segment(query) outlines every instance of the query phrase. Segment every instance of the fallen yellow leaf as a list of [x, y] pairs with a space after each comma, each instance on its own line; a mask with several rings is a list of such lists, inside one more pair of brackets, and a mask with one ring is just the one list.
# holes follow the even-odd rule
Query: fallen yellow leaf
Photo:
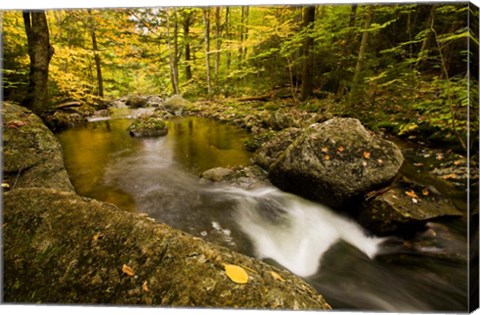
[[144, 281], [143, 285], [142, 286], [143, 291], [148, 292], [149, 291], [147, 283], [147, 281]]
[[371, 152], [365, 152], [367, 151], [363, 152], [363, 156], [365, 159], [369, 159], [371, 154], [369, 153]]
[[406, 191], [405, 194], [410, 197], [413, 198], [419, 198], [415, 192], [416, 191], [411, 190], [410, 191]]
[[129, 276], [134, 276], [135, 274], [134, 270], [130, 267], [128, 265], [124, 264], [122, 267], [122, 272]]
[[231, 280], [236, 283], [243, 284], [247, 283], [249, 278], [248, 273], [241, 267], [236, 265], [228, 264], [223, 264], [226, 274], [230, 279]]
[[272, 276], [275, 280], [280, 280], [278, 281], [284, 282], [285, 280], [277, 273], [273, 271], [270, 272]]
[[341, 147], [337, 147], [339, 148], [337, 149], [339, 152], [343, 152], [344, 151], [344, 147], [343, 146], [339, 146]]
[[325, 155], [324, 158], [326, 160], [330, 160], [330, 156], [329, 155]]
[[427, 196], [429, 195], [429, 191], [428, 188], [426, 188], [422, 190], [422, 195]]
[[327, 151], [328, 153], [328, 147], [323, 147], [322, 146], [321, 151], [326, 153]]
[[455, 179], [456, 177], [457, 176], [453, 173], [450, 174], [442, 176], [442, 178], [446, 180], [451, 179]]

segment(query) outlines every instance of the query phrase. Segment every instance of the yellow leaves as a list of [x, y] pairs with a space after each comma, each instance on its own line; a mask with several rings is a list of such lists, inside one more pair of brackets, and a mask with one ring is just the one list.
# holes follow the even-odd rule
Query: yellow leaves
[[21, 127], [27, 125], [28, 123], [24, 121], [17, 120], [13, 120], [7, 123], [7, 128], [12, 129], [18, 129], [18, 127]]
[[244, 284], [248, 282], [249, 278], [248, 273], [241, 267], [236, 265], [228, 264], [223, 264], [226, 274], [230, 280], [231, 280], [236, 283], [240, 284]]
[[134, 276], [135, 274], [134, 270], [132, 268], [125, 264], [123, 264], [122, 268], [122, 272], [127, 275], [130, 276]]
[[445, 180], [454, 179], [456, 178], [456, 176], [454, 173], [450, 173], [452, 174], [448, 174], [441, 177]]
[[412, 198], [412, 202], [417, 203], [418, 203], [420, 198], [419, 198], [415, 192], [416, 191], [411, 190], [410, 191], [406, 191], [405, 194], [410, 197]]
[[272, 277], [276, 280], [283, 282], [285, 281], [279, 274], [273, 271], [270, 272], [270, 273]]
[[417, 193], [416, 195], [415, 191], [411, 190], [410, 191], [406, 191], [405, 194], [408, 196], [412, 198], [418, 198]]
[[1, 186], [1, 188], [5, 189], [9, 189], [10, 187], [11, 186], [7, 183], [2, 183]]
[[143, 291], [148, 292], [149, 292], [148, 284], [146, 280], [145, 280], [142, 286]]

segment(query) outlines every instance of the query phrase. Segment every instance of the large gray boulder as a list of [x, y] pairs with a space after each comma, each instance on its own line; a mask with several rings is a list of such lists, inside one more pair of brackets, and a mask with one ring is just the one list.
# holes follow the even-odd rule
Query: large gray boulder
[[399, 148], [392, 142], [382, 139], [365, 129], [357, 119], [351, 118], [333, 118], [320, 124], [313, 124], [284, 151], [269, 168], [269, 177], [272, 183], [282, 189], [326, 204], [335, 208], [344, 207], [364, 194], [389, 184], [396, 175], [403, 162], [403, 156]]
[[190, 105], [190, 102], [182, 97], [181, 95], [176, 94], [164, 101], [158, 108], [158, 110], [163, 111], [165, 111], [175, 116], [180, 116], [187, 110]]
[[61, 146], [54, 135], [45, 125], [40, 118], [27, 109], [18, 105], [8, 102], [3, 102], [2, 110], [3, 124], [3, 181], [10, 189], [26, 187], [33, 187], [54, 188], [69, 191], [74, 190], [64, 166], [62, 150]]
[[[211, 307], [287, 309], [308, 309], [312, 310], [329, 309], [330, 307], [314, 289], [299, 278], [290, 273], [219, 246], [212, 245], [200, 239], [158, 223], [142, 214], [124, 211], [111, 204], [81, 197], [73, 193], [49, 189], [34, 188], [30, 189], [17, 189], [4, 194], [3, 244], [3, 301], [9, 303], [47, 303], [132, 305], [136, 304], [190, 307]], [[240, 266], [247, 274], [246, 283], [239, 283], [227, 275], [225, 265]]]
[[280, 155], [282, 153], [303, 133], [302, 129], [293, 127], [282, 130], [269, 141], [263, 144], [255, 153], [253, 157], [254, 162], [261, 167], [266, 170], [273, 164]]

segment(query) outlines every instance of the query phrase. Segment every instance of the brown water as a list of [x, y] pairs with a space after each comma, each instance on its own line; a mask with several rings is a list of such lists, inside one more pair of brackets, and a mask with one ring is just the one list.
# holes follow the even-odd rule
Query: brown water
[[[231, 187], [200, 182], [198, 174], [207, 169], [220, 166], [249, 164], [250, 154], [242, 149], [247, 136], [243, 130], [202, 118], [182, 118], [168, 123], [169, 131], [167, 137], [143, 139], [131, 138], [126, 130], [131, 121], [126, 119], [98, 121], [57, 134], [64, 149], [66, 167], [79, 194], [114, 203], [123, 208], [147, 213], [157, 220], [207, 240], [285, 267], [301, 276], [319, 291], [335, 309], [394, 311], [448, 311], [465, 312], [467, 305], [466, 222], [462, 219], [435, 222], [432, 226], [436, 233], [435, 242], [427, 242], [426, 246], [414, 248], [405, 245], [406, 240], [373, 238], [354, 222], [337, 214], [326, 207], [270, 187], [249, 191]], [[428, 240], [428, 235], [419, 237], [416, 241]]]

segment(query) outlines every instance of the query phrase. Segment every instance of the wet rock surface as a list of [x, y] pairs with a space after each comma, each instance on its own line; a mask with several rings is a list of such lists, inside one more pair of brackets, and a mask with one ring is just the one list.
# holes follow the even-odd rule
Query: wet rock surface
[[365, 227], [379, 235], [389, 235], [395, 233], [401, 233], [407, 231], [411, 232], [423, 227], [427, 221], [443, 217], [455, 216], [459, 218], [463, 214], [458, 211], [452, 203], [441, 195], [435, 187], [431, 186], [426, 187], [403, 178], [396, 182], [386, 190], [379, 192], [379, 195], [374, 196], [363, 203], [358, 220]]
[[280, 188], [323, 203], [336, 208], [340, 208], [367, 192], [387, 185], [396, 176], [403, 161], [403, 156], [399, 148], [391, 142], [375, 136], [365, 129], [357, 119], [349, 118], [333, 118], [323, 123], [312, 125], [283, 152], [269, 168], [269, 177], [273, 184]]
[[[5, 194], [4, 225], [4, 302], [75, 303], [88, 304], [146, 304], [180, 306], [305, 309], [329, 309], [328, 304], [313, 289], [298, 278], [289, 273], [224, 248], [215, 246], [164, 225], [156, 223], [144, 215], [126, 212], [110, 204], [81, 197], [73, 193], [49, 189], [17, 189]], [[224, 264], [242, 266], [248, 274], [248, 282], [244, 284], [235, 283], [226, 276]]]
[[131, 136], [136, 137], [156, 137], [165, 136], [168, 132], [168, 128], [163, 119], [151, 116], [146, 116], [138, 118], [129, 126], [128, 130]]
[[33, 187], [54, 188], [69, 191], [74, 190], [64, 166], [62, 150], [60, 145], [53, 134], [44, 124], [40, 118], [27, 109], [9, 102], [3, 102], [2, 110], [3, 122], [3, 181], [12, 189], [24, 187]]

